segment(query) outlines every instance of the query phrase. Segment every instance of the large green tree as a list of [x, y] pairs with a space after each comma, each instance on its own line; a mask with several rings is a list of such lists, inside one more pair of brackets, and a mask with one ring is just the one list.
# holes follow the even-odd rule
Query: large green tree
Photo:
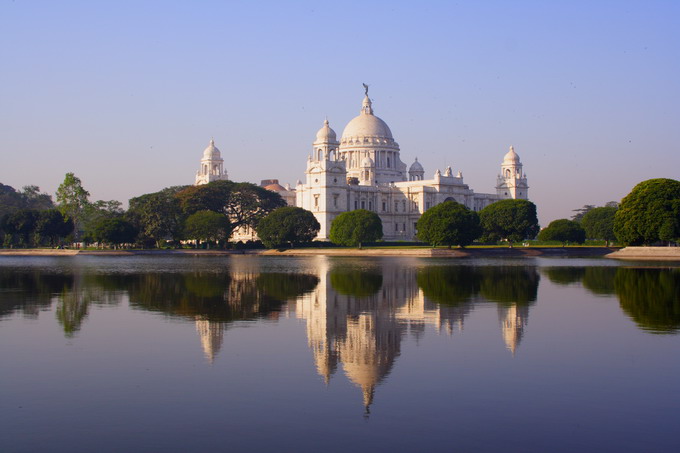
[[57, 190], [56, 195], [59, 210], [65, 217], [73, 222], [74, 226], [74, 238], [77, 242], [80, 237], [80, 231], [83, 214], [89, 202], [89, 192], [83, 188], [81, 180], [70, 172], [65, 175], [64, 180]]
[[2, 230], [11, 237], [7, 238], [8, 245], [12, 245], [16, 244], [22, 247], [27, 247], [33, 245], [33, 236], [36, 224], [39, 217], [39, 212], [31, 209], [20, 209], [9, 214], [4, 217], [2, 223]]
[[465, 246], [470, 244], [481, 235], [480, 221], [477, 213], [454, 201], [446, 201], [431, 208], [425, 211], [416, 224], [418, 239], [429, 244], [434, 247], [441, 245], [445, 245], [449, 246], [456, 245]]
[[129, 200], [129, 207], [126, 216], [137, 229], [139, 233], [139, 238], [142, 242], [149, 243], [153, 242], [160, 248], [164, 240], [169, 239], [177, 240], [181, 239], [182, 228], [185, 217], [176, 194], [186, 189], [186, 186], [177, 186], [164, 189], [158, 192], [142, 195]]
[[124, 219], [119, 217], [109, 218], [104, 217], [96, 221], [91, 228], [90, 234], [93, 240], [103, 244], [111, 244], [115, 246], [122, 244], [129, 244], [134, 242], [137, 232], [135, 228], [131, 223]]
[[635, 245], [650, 244], [660, 241], [671, 241], [680, 239], [680, 181], [669, 179], [660, 178], [644, 181], [635, 186], [629, 194], [623, 198], [614, 219], [614, 232], [619, 240], [626, 245]]
[[312, 241], [316, 236], [320, 228], [320, 225], [312, 213], [304, 209], [297, 207], [288, 206], [275, 209], [260, 221], [257, 227], [257, 232], [258, 236], [264, 245], [269, 248], [279, 247], [285, 244], [289, 244], [292, 246], [299, 243]]
[[507, 199], [493, 203], [481, 210], [479, 214], [480, 222], [483, 232], [483, 241], [488, 242], [495, 242], [501, 240], [507, 240], [511, 246], [515, 242], [534, 238], [538, 232], [539, 228], [535, 204], [527, 200], [515, 199]]
[[238, 183], [230, 181], [215, 181], [208, 184], [188, 187], [177, 194], [181, 206], [185, 214], [189, 215], [201, 210], [208, 210], [220, 213], [227, 217], [233, 229], [248, 227], [255, 229], [260, 220], [275, 209], [286, 206], [285, 202], [279, 194], [250, 183]]
[[35, 228], [35, 235], [41, 243], [46, 243], [51, 246], [57, 245], [61, 239], [66, 237], [73, 232], [73, 222], [63, 216], [59, 210], [55, 209], [47, 209], [39, 212]]
[[231, 226], [228, 220], [225, 216], [215, 212], [207, 210], [202, 210], [191, 215], [186, 219], [184, 231], [186, 239], [194, 239], [202, 241], [213, 241], [226, 240], [231, 234]]
[[566, 219], [559, 219], [553, 221], [544, 229], [539, 232], [538, 239], [542, 241], [557, 241], [561, 242], [563, 246], [569, 243], [576, 243], [581, 244], [585, 242], [586, 233], [579, 223], [575, 221]]
[[609, 246], [610, 241], [615, 239], [614, 230], [614, 219], [617, 208], [613, 207], [597, 207], [588, 211], [581, 220], [581, 225], [585, 231], [587, 239], [601, 239], [606, 241], [606, 246]]
[[333, 243], [353, 247], [358, 246], [361, 248], [362, 243], [380, 240], [383, 236], [382, 224], [378, 215], [370, 211], [360, 209], [343, 213], [337, 216], [332, 222], [330, 232], [330, 238]]

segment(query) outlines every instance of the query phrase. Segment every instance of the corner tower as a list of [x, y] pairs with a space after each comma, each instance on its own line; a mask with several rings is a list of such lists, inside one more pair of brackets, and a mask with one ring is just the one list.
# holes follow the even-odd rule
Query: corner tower
[[529, 187], [527, 182], [527, 178], [523, 171], [520, 159], [513, 146], [510, 146], [510, 150], [504, 157], [501, 167], [501, 173], [498, 175], [496, 188], [499, 199], [528, 199], [528, 191]]
[[215, 145], [212, 138], [209, 144], [205, 149], [201, 161], [201, 166], [199, 170], [196, 174], [195, 185], [207, 184], [213, 181], [222, 180], [227, 180], [228, 178], [227, 172], [223, 168], [223, 160], [220, 151]]

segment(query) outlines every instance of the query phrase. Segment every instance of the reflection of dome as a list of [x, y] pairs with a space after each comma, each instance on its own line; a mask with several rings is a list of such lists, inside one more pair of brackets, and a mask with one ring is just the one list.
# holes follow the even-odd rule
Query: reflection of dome
[[422, 166], [418, 161], [417, 156], [415, 159], [415, 162], [411, 165], [409, 169], [409, 173], [418, 172], [424, 172], [424, 168]]
[[381, 138], [393, 141], [392, 133], [386, 123], [381, 119], [373, 115], [370, 99], [366, 96], [363, 101], [362, 112], [348, 123], [343, 132], [342, 136], [342, 140], [363, 137]]
[[215, 148], [214, 140], [212, 138], [208, 146], [209, 147], [206, 147], [203, 153], [203, 159], [217, 160], [222, 158], [219, 150], [216, 146]]
[[511, 146], [509, 151], [504, 157], [504, 163], [514, 163], [516, 164], [520, 162], [520, 159], [517, 153], [515, 153], [514, 148], [515, 147]]
[[316, 142], [326, 143], [329, 142], [336, 142], [336, 134], [334, 130], [330, 128], [328, 120], [326, 119], [322, 128], [317, 132], [316, 137]]
[[200, 336], [203, 349], [206, 359], [212, 364], [222, 345], [224, 332], [224, 325], [220, 322], [213, 322], [202, 316], [197, 316], [195, 321], [197, 330]]

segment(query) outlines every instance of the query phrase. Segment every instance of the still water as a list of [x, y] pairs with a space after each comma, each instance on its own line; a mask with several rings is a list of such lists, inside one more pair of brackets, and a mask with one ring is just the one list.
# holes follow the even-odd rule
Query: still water
[[423, 258], [151, 257], [0, 258], [0, 452], [242, 451], [313, 452], [411, 451], [632, 452], [677, 452], [677, 430], [680, 420], [680, 267], [665, 263], [623, 263], [600, 259], [443, 260]]

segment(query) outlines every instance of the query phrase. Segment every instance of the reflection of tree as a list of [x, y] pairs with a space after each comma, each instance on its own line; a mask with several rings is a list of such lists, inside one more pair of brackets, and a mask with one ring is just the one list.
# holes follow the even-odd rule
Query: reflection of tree
[[549, 267], [542, 269], [552, 283], [563, 285], [568, 285], [582, 281], [585, 271], [585, 267]]
[[416, 277], [417, 283], [427, 298], [438, 303], [450, 305], [458, 305], [470, 301], [474, 296], [478, 294], [480, 287], [480, 273], [475, 268], [466, 266], [428, 266], [418, 270]]
[[56, 312], [56, 316], [67, 337], [72, 337], [80, 329], [82, 324], [87, 317], [90, 303], [107, 304], [118, 304], [121, 299], [121, 293], [117, 291], [119, 287], [120, 277], [109, 275], [87, 275], [78, 274], [74, 278], [72, 287], [65, 289], [57, 295], [58, 301]]
[[536, 301], [540, 277], [535, 268], [531, 267], [510, 266], [492, 267], [488, 266], [478, 269], [481, 276], [480, 292], [483, 297], [490, 301], [506, 304], [529, 304]]
[[595, 295], [609, 295], [614, 294], [614, 279], [617, 272], [618, 268], [612, 266], [610, 267], [586, 267], [583, 276], [583, 286]]
[[619, 268], [614, 279], [614, 288], [619, 299], [621, 308], [643, 329], [658, 333], [676, 333], [680, 328], [680, 269], [639, 269]]
[[2, 267], [0, 273], [0, 318], [12, 315], [16, 312], [21, 312], [24, 316], [37, 317], [40, 310], [48, 309], [51, 305], [53, 295], [69, 290], [73, 285], [74, 275], [59, 273], [45, 273], [38, 270], [28, 271]]
[[198, 317], [203, 320], [226, 322], [254, 319], [278, 310], [285, 301], [314, 289], [319, 279], [313, 275], [280, 273], [263, 274], [247, 273], [236, 274], [222, 273], [194, 272], [182, 274], [156, 273], [132, 275], [128, 285], [131, 305], [134, 307], [194, 319]]
[[330, 282], [332, 287], [340, 294], [358, 297], [367, 297], [376, 294], [382, 286], [383, 282], [383, 274], [377, 269], [345, 268], [335, 267], [330, 272]]

